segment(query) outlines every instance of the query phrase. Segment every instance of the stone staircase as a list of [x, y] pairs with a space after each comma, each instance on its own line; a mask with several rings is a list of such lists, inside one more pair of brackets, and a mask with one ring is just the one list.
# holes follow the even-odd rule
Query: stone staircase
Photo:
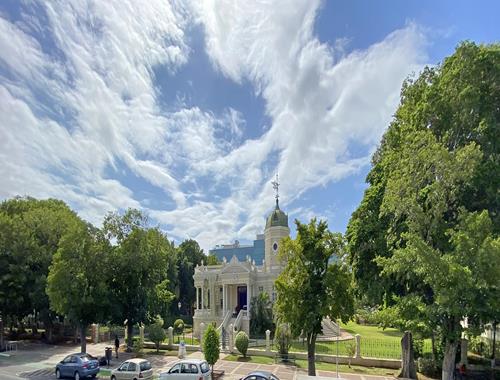
[[324, 340], [328, 340], [337, 338], [339, 335], [339, 326], [328, 317], [327, 317], [322, 320], [322, 326], [323, 334], [319, 336], [318, 335], [318, 339]]

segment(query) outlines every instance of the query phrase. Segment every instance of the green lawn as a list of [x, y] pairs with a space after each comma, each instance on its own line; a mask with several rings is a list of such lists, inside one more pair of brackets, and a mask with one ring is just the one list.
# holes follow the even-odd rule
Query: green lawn
[[226, 356], [223, 360], [229, 361], [240, 362], [245, 362], [259, 364], [274, 364], [274, 359], [270, 357], [262, 356], [250, 356], [244, 357], [239, 355], [233, 354], [231, 354]]

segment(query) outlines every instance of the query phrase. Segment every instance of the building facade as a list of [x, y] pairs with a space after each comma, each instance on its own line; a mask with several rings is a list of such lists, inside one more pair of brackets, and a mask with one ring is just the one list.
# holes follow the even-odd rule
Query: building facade
[[240, 261], [245, 261], [248, 255], [252, 260], [255, 260], [256, 264], [261, 265], [264, 259], [265, 255], [265, 245], [264, 234], [258, 234], [252, 245], [242, 245], [236, 240], [233, 244], [219, 245], [215, 246], [213, 249], [209, 250], [209, 255], [215, 255], [220, 262], [224, 262], [224, 257], [228, 262], [234, 255]]
[[[274, 282], [284, 267], [277, 255], [282, 239], [290, 234], [288, 223], [288, 216], [279, 208], [278, 195], [276, 195], [276, 206], [267, 218], [264, 233], [261, 239], [256, 239], [263, 241], [264, 255], [262, 262], [258, 263], [248, 255], [238, 257], [234, 253], [229, 260], [227, 255], [221, 255], [223, 264], [210, 266], [205, 265], [197, 266], [195, 270], [194, 279], [196, 290], [196, 308], [193, 319], [193, 334], [198, 335], [200, 331], [200, 323], [214, 323], [220, 331], [227, 330], [232, 325], [234, 330], [241, 330], [249, 332], [251, 313], [251, 299], [261, 293], [266, 292], [274, 302], [276, 296]], [[222, 247], [219, 252], [229, 252], [237, 247], [227, 247], [225, 251]]]

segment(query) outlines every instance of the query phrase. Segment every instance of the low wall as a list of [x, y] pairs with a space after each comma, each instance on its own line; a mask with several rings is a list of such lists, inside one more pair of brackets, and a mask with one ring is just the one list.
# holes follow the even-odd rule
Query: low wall
[[[170, 345], [166, 343], [161, 343], [163, 344], [160, 344], [159, 348], [163, 350], [178, 350], [179, 348], [179, 344], [174, 344]], [[185, 345], [187, 351], [200, 351], [200, 346], [196, 345], [189, 345]], [[146, 341], [144, 343], [144, 348], [155, 349], [156, 349], [156, 345], [152, 342]]]

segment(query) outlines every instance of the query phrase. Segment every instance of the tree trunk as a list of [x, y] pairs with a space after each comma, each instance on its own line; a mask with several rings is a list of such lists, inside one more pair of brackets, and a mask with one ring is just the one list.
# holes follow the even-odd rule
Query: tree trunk
[[86, 325], [82, 323], [81, 323], [79, 327], [80, 327], [80, 333], [81, 351], [82, 353], [86, 353]]
[[412, 335], [410, 331], [406, 331], [401, 341], [402, 353], [402, 368], [401, 372], [398, 377], [412, 379], [417, 379], [416, 368], [414, 360], [414, 353]]
[[493, 336], [492, 349], [492, 353], [491, 357], [493, 361], [493, 363], [495, 363], [496, 357], [496, 335], [497, 325], [497, 321], [496, 321], [492, 323], [493, 331]]
[[456, 354], [458, 345], [458, 341], [447, 341], [446, 344], [443, 361], [442, 368], [442, 380], [453, 380], [454, 376]]
[[316, 335], [314, 334], [310, 334], [307, 338], [308, 361], [308, 375], [311, 376], [316, 376], [315, 363], [315, 349]]
[[437, 351], [436, 349], [435, 334], [433, 330], [431, 337], [432, 356], [433, 361], [436, 363], [437, 361]]
[[127, 343], [126, 341], [127, 347], [127, 352], [131, 352], [132, 351], [133, 343], [133, 325], [129, 320], [127, 323]]

